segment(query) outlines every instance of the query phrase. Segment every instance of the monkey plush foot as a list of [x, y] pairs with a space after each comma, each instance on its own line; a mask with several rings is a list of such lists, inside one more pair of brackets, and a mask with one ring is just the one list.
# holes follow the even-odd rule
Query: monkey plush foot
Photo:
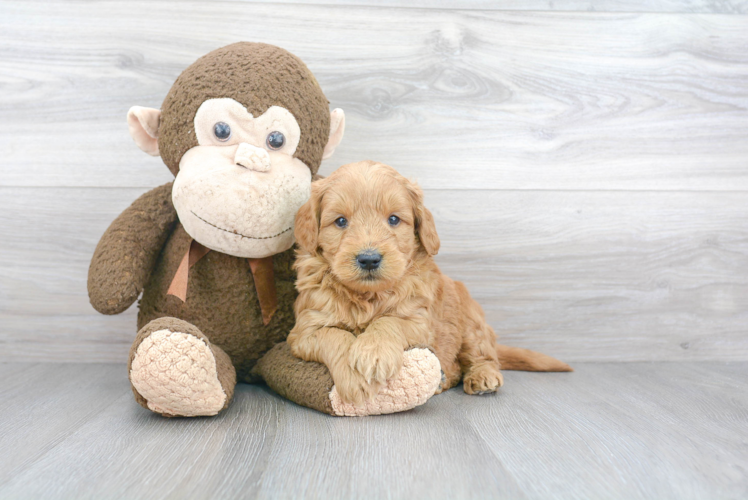
[[374, 399], [359, 406], [343, 403], [338, 395], [328, 369], [324, 364], [305, 361], [294, 357], [287, 343], [283, 342], [276, 345], [259, 360], [255, 370], [275, 392], [296, 403], [335, 416], [360, 416], [393, 413], [408, 410], [425, 403], [435, 392], [441, 380], [441, 372], [439, 360], [428, 348], [416, 347], [405, 352], [403, 366], [398, 374], [385, 384]]
[[210, 344], [208, 340], [195, 326], [175, 318], [160, 318], [149, 323], [140, 331], [131, 350], [129, 372], [133, 390], [139, 403], [154, 412], [167, 416], [182, 416], [186, 417], [214, 415], [227, 407], [232, 397], [236, 380], [235, 371], [228, 356], [219, 348]]

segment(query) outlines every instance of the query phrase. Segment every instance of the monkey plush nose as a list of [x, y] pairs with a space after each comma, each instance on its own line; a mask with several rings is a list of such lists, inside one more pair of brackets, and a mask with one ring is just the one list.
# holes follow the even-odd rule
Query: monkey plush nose
[[261, 172], [266, 172], [270, 170], [271, 164], [270, 158], [266, 150], [246, 143], [241, 143], [238, 148], [235, 155], [235, 163], [250, 170]]
[[366, 270], [374, 270], [378, 268], [381, 262], [382, 257], [380, 253], [375, 251], [368, 250], [357, 255], [356, 260], [360, 268]]

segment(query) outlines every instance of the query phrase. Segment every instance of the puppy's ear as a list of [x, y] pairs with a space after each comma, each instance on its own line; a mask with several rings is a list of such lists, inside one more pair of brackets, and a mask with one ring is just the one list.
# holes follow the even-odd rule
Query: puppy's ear
[[313, 182], [311, 188], [311, 194], [309, 200], [298, 210], [295, 220], [294, 236], [296, 241], [302, 249], [314, 255], [317, 253], [320, 216], [320, 208], [323, 192], [323, 184], [326, 182], [322, 179]]
[[415, 220], [415, 230], [421, 244], [426, 251], [431, 256], [437, 255], [440, 246], [440, 240], [435, 225], [432, 213], [424, 206], [422, 190], [418, 185], [411, 181], [406, 180], [406, 186], [412, 200]]

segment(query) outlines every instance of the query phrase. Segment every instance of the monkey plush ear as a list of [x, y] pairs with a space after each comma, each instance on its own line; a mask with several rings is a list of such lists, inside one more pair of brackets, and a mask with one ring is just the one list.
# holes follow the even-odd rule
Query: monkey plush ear
[[322, 159], [325, 160], [332, 156], [335, 150], [342, 140], [345, 127], [345, 116], [343, 110], [338, 107], [331, 112], [330, 123], [330, 132], [328, 141], [324, 149]]
[[161, 111], [157, 109], [136, 106], [132, 106], [127, 114], [127, 120], [131, 136], [139, 148], [150, 155], [155, 156], [159, 156], [158, 138], [158, 130]]
[[312, 182], [311, 195], [309, 199], [299, 210], [296, 215], [294, 227], [294, 236], [296, 241], [301, 248], [313, 255], [317, 253], [321, 208], [321, 204], [325, 182], [325, 179]]

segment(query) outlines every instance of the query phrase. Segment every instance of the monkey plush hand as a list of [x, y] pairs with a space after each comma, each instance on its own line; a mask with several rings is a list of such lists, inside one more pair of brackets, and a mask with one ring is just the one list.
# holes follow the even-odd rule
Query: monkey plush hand
[[157, 188], [140, 197], [113, 222], [97, 245], [89, 270], [88, 287], [91, 304], [103, 314], [117, 314], [128, 308], [140, 295], [138, 333], [130, 351], [128, 370], [135, 399], [144, 407], [166, 416], [214, 415], [229, 406], [237, 380], [249, 383], [264, 380], [270, 387], [296, 403], [335, 415], [358, 415], [402, 411], [423, 403], [434, 393], [440, 377], [437, 358], [425, 348], [407, 351], [403, 368], [366, 406], [352, 407], [339, 400], [326, 366], [293, 358], [285, 340], [294, 323], [293, 223], [297, 211], [310, 196], [311, 184], [322, 160], [330, 156], [343, 137], [344, 123], [343, 110], [331, 111], [318, 83], [303, 62], [283, 49], [265, 44], [239, 43], [216, 50], [197, 60], [178, 77], [160, 109], [131, 107], [127, 119], [132, 138], [143, 151], [161, 158], [176, 178], [174, 182]]

